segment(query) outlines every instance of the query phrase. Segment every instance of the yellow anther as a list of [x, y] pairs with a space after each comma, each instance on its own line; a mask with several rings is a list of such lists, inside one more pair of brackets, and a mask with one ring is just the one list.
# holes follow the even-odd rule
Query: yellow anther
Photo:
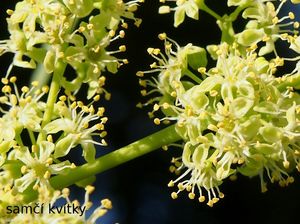
[[169, 150], [168, 149], [168, 147], [169, 146], [166, 145], [162, 146], [162, 149], [165, 151]]
[[284, 168], [288, 169], [290, 165], [290, 162], [288, 161], [284, 161], [283, 164]]
[[124, 38], [125, 36], [125, 31], [123, 30], [122, 29], [119, 33], [120, 38]]
[[70, 189], [68, 188], [63, 188], [62, 190], [62, 194], [64, 197], [68, 197], [70, 194]]
[[67, 100], [67, 97], [64, 95], [63, 95], [59, 97], [59, 100], [63, 102]]
[[51, 175], [50, 171], [47, 170], [44, 175], [43, 177], [46, 179], [48, 179], [52, 176]]
[[142, 96], [146, 96], [147, 95], [147, 91], [146, 90], [142, 90], [140, 91]]
[[214, 124], [209, 124], [207, 128], [212, 131], [213, 131], [217, 132], [218, 130], [217, 126], [213, 125]]
[[12, 76], [9, 81], [12, 83], [15, 83], [17, 80], [16, 76]]
[[174, 187], [174, 182], [172, 180], [168, 183], [168, 187]]
[[121, 27], [125, 28], [123, 29], [128, 29], [128, 24], [124, 22], [121, 24]]
[[48, 86], [44, 86], [43, 85], [42, 90], [44, 93], [48, 93], [49, 91], [49, 87]]
[[169, 6], [161, 6], [159, 9], [159, 14], [163, 14], [170, 13], [171, 9]]
[[212, 199], [213, 203], [217, 203], [219, 200], [220, 199], [215, 197]]
[[107, 132], [105, 131], [104, 131], [100, 133], [100, 137], [103, 138], [106, 136], [107, 136]]
[[153, 54], [154, 50], [154, 48], [147, 48], [148, 55], [149, 53], [150, 55]]
[[200, 204], [201, 203], [205, 201], [205, 196], [201, 195], [203, 196], [200, 196], [198, 200], [199, 200]]
[[110, 200], [108, 199], [103, 199], [102, 201], [101, 199], [101, 204], [104, 208], [108, 209], [112, 209], [112, 204]]
[[191, 191], [188, 195], [188, 196], [190, 199], [194, 199], [195, 198], [195, 194], [192, 192]]
[[157, 104], [156, 103], [153, 107], [154, 112], [155, 111], [159, 110], [160, 106]]
[[37, 153], [38, 151], [38, 146], [36, 145], [32, 145], [32, 147], [31, 148], [33, 153]]
[[166, 33], [160, 33], [158, 36], [159, 39], [162, 40], [166, 40], [167, 36]]
[[17, 105], [18, 101], [18, 100], [15, 94], [11, 94], [13, 95], [10, 95], [10, 98], [12, 105]]
[[109, 36], [112, 37], [116, 36], [115, 35], [115, 31], [114, 30], [110, 30], [109, 32]]
[[46, 161], [47, 164], [50, 165], [53, 163], [53, 159], [52, 158], [48, 158]]
[[155, 118], [154, 121], [155, 124], [158, 125], [160, 124], [160, 119], [159, 118]]
[[9, 86], [3, 86], [2, 88], [2, 92], [5, 93], [10, 93], [11, 91], [11, 87]]
[[176, 192], [172, 192], [171, 195], [172, 200], [173, 199], [177, 199], [178, 198], [178, 194]]
[[201, 74], [205, 74], [206, 70], [206, 68], [204, 67], [200, 67], [200, 69], [199, 67], [197, 71]]
[[1, 81], [4, 85], [7, 85], [9, 82], [10, 81], [6, 78], [2, 78]]
[[105, 108], [103, 107], [99, 107], [97, 112], [97, 116], [102, 117], [105, 111]]
[[100, 100], [100, 95], [97, 95], [93, 97], [93, 100], [96, 102]]
[[222, 198], [220, 199], [224, 198], [225, 195], [221, 192], [219, 192], [219, 198]]
[[27, 166], [23, 165], [21, 168], [21, 173], [24, 174], [27, 172]]
[[101, 143], [103, 146], [107, 146], [108, 145], [106, 141], [103, 139], [102, 138]]
[[57, 54], [57, 58], [63, 58], [65, 54], [63, 53], [65, 52], [58, 52]]
[[140, 71], [139, 71], [135, 74], [139, 77], [143, 77], [144, 76], [144, 72]]
[[293, 12], [289, 12], [288, 15], [291, 20], [294, 20], [295, 18], [295, 16]]
[[210, 93], [209, 91], [210, 96], [214, 97], [218, 95], [218, 91], [216, 90], [210, 90]]
[[126, 50], [126, 46], [125, 45], [121, 45], [119, 48], [119, 49], [121, 52], [125, 52]]
[[169, 169], [170, 172], [173, 173], [176, 171], [176, 167], [174, 166], [170, 166]]
[[92, 24], [87, 24], [87, 29], [89, 30], [93, 29], [94, 25]]
[[191, 185], [187, 185], [186, 188], [187, 191], [190, 192], [192, 188], [192, 186]]
[[36, 87], [40, 84], [39, 83], [38, 81], [34, 81], [30, 84], [34, 87]]
[[164, 108], [162, 109], [167, 109], [171, 106], [166, 102], [164, 103], [163, 103], [162, 107]]
[[100, 123], [96, 124], [97, 131], [98, 130], [104, 130], [104, 125], [101, 123]]
[[147, 82], [145, 80], [139, 79], [139, 85], [145, 88], [146, 88], [147, 84]]
[[183, 191], [185, 188], [183, 184], [181, 183], [180, 182], [177, 186], [180, 191]]
[[275, 26], [277, 24], [279, 20], [278, 17], [274, 17], [272, 20], [272, 22]]
[[81, 25], [78, 29], [78, 30], [80, 33], [84, 32], [86, 28], [82, 26]]
[[293, 25], [294, 28], [297, 29], [300, 27], [299, 22], [294, 22]]
[[87, 185], [85, 188], [85, 190], [87, 194], [91, 194], [95, 189], [95, 187], [90, 185]]
[[157, 48], [153, 50], [153, 54], [156, 55], [160, 54], [160, 49]]
[[207, 202], [207, 204], [209, 207], [213, 207], [214, 202], [212, 201], [214, 200], [211, 200]]
[[156, 68], [157, 68], [157, 63], [156, 62], [152, 62], [154, 63], [150, 64], [150, 68], [153, 68], [151, 69]]
[[10, 17], [14, 12], [13, 10], [9, 9], [7, 9], [6, 12]]

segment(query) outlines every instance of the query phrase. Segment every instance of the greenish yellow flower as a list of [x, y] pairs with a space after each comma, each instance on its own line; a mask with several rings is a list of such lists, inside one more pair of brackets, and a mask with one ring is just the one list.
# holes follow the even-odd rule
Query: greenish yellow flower
[[282, 34], [286, 35], [288, 34], [292, 35], [298, 33], [297, 29], [299, 28], [299, 22], [293, 21], [295, 18], [294, 12], [289, 12], [288, 15], [279, 18], [279, 13], [284, 4], [288, 1], [282, 0], [279, 5], [276, 9], [273, 3], [269, 1], [260, 0], [256, 1], [248, 2], [247, 7], [242, 14], [243, 18], [250, 19], [246, 25], [244, 30], [236, 35], [237, 41], [240, 44], [247, 47], [256, 44], [260, 42], [265, 42], [265, 46], [261, 47], [259, 50], [259, 55], [264, 55], [273, 52], [277, 55], [277, 52], [275, 48], [275, 42], [279, 39], [283, 39]]
[[[91, 102], [90, 106], [86, 106], [80, 101], [75, 101], [71, 104], [65, 104], [66, 97], [62, 96], [61, 99], [56, 105], [57, 114], [58, 118], [54, 119], [42, 129], [48, 134], [55, 134], [63, 130], [63, 134], [59, 140], [55, 144], [55, 148], [54, 157], [56, 158], [64, 156], [68, 154], [71, 149], [78, 145], [81, 145], [83, 149], [83, 155], [86, 161], [91, 161], [95, 159], [95, 149], [94, 145], [106, 145], [104, 138], [99, 143], [92, 138], [95, 136], [97, 136], [101, 138], [105, 136], [104, 125], [108, 119], [106, 117], [102, 117], [104, 112], [104, 108], [100, 107], [96, 112]], [[95, 99], [99, 98], [98, 94]]]
[[28, 188], [33, 183], [33, 189], [37, 190], [39, 188], [46, 188], [51, 189], [51, 186], [49, 182], [49, 178], [53, 175], [62, 173], [65, 170], [74, 167], [74, 164], [72, 164], [68, 161], [61, 162], [57, 163], [53, 163], [53, 153], [55, 149], [55, 145], [51, 142], [46, 141], [42, 141], [39, 145], [33, 145], [30, 153], [28, 147], [22, 147], [18, 148], [15, 154], [16, 159], [20, 160], [23, 164], [21, 168], [21, 172], [23, 175], [19, 178], [16, 179], [14, 183], [14, 187], [18, 192], [22, 192]]
[[175, 11], [174, 18], [174, 26], [176, 27], [180, 25], [184, 20], [186, 15], [191, 18], [198, 20], [199, 14], [199, 3], [202, 1], [196, 0], [161, 0], [159, 1], [163, 3], [168, 2], [176, 2], [176, 6], [172, 8], [169, 6], [164, 5], [159, 8], [159, 13], [164, 14], [164, 13], [168, 13], [172, 11]]

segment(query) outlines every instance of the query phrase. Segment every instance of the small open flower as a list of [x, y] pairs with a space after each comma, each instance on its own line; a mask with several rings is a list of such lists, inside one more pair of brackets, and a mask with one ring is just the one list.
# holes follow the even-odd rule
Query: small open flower
[[[43, 129], [47, 134], [54, 134], [63, 131], [62, 135], [56, 143], [54, 155], [55, 158], [61, 157], [67, 155], [71, 149], [80, 144], [83, 149], [83, 155], [86, 161], [91, 161], [95, 159], [95, 149], [94, 145], [99, 145], [103, 146], [107, 144], [103, 138], [101, 142], [93, 141], [93, 136], [105, 137], [106, 133], [104, 130], [104, 125], [108, 119], [106, 117], [102, 117], [104, 112], [104, 108], [100, 107], [97, 112], [92, 105], [86, 106], [80, 101], [76, 102], [75, 100], [72, 104], [65, 104], [66, 97], [62, 96], [60, 101], [56, 104], [56, 107], [59, 118], [55, 119], [46, 125]], [[91, 125], [91, 122], [99, 122], [97, 123]], [[97, 100], [99, 96], [93, 99]]]
[[54, 174], [60, 174], [65, 170], [74, 167], [74, 164], [70, 164], [70, 162], [66, 161], [57, 163], [53, 163], [53, 153], [55, 149], [55, 145], [52, 143], [47, 141], [43, 141], [38, 145], [40, 146], [34, 145], [32, 147], [31, 153], [27, 147], [21, 147], [16, 151], [15, 158], [23, 162], [23, 164], [21, 168], [21, 172], [23, 176], [15, 180], [14, 186], [17, 191], [22, 192], [28, 188], [33, 183], [33, 189], [37, 190], [40, 187], [44, 188], [51, 189], [51, 186], [49, 182], [49, 178]]

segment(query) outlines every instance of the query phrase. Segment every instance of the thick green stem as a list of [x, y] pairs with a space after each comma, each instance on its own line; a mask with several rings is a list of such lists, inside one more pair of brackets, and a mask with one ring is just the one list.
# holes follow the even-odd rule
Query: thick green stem
[[175, 124], [160, 131], [146, 137], [131, 144], [97, 159], [92, 163], [83, 165], [74, 169], [70, 170], [67, 174], [63, 175], [59, 175], [52, 178], [50, 180], [51, 185], [56, 189], [60, 189], [64, 188], [84, 179], [112, 168], [131, 160], [153, 151], [163, 146], [177, 141], [181, 139], [179, 135], [175, 132]]
[[199, 8], [203, 11], [204, 11], [215, 18], [216, 20], [220, 20], [221, 18], [221, 16], [219, 15], [207, 6], [204, 2], [205, 1], [200, 1], [198, 4]]
[[[57, 63], [53, 74], [53, 78], [51, 82], [49, 93], [46, 105], [47, 105], [46, 111], [45, 111], [42, 123], [42, 127], [46, 125], [51, 119], [54, 107], [61, 85], [60, 86], [61, 79], [64, 73], [66, 66], [66, 64], [60, 61], [58, 62]], [[38, 137], [37, 143], [38, 141], [38, 143], [43, 139], [45, 139], [44, 133], [42, 132], [41, 132]]]

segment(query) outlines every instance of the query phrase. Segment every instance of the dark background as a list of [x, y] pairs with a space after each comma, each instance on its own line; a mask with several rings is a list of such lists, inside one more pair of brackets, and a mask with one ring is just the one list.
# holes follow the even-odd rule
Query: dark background
[[[178, 200], [171, 200], [170, 193], [174, 190], [167, 187], [167, 183], [175, 177], [168, 170], [172, 156], [179, 155], [180, 151], [171, 148], [168, 152], [158, 150], [135, 160], [98, 175], [95, 184], [97, 190], [92, 196], [96, 206], [102, 198], [111, 198], [114, 208], [98, 222], [108, 224], [118, 223], [123, 224], [194, 224], [207, 223], [212, 224], [235, 223], [272, 223], [276, 224], [287, 223], [299, 223], [298, 219], [300, 193], [299, 188], [299, 174], [295, 172], [295, 183], [286, 188], [281, 188], [275, 184], [268, 184], [269, 191], [263, 194], [260, 191], [260, 185], [258, 176], [251, 179], [239, 176], [237, 181], [225, 181], [221, 188], [226, 197], [221, 200], [212, 208], [200, 203], [196, 200], [190, 200], [185, 193], [180, 193]], [[200, 12], [200, 22], [188, 19], [178, 28], [173, 27], [173, 14], [165, 15], [158, 15], [159, 0], [147, 0], [139, 9], [137, 16], [144, 19], [141, 26], [138, 30], [131, 22], [125, 39], [116, 44], [126, 44], [127, 48], [126, 56], [131, 63], [120, 69], [119, 73], [114, 75], [106, 74], [107, 80], [106, 89], [112, 93], [112, 99], [107, 102], [101, 102], [105, 106], [109, 120], [107, 126], [109, 147], [98, 148], [99, 155], [112, 151], [157, 131], [160, 127], [155, 126], [147, 116], [147, 109], [136, 109], [135, 105], [143, 99], [139, 92], [138, 78], [134, 74], [139, 70], [147, 70], [153, 61], [146, 51], [147, 47], [162, 47], [162, 43], [156, 37], [161, 32], [165, 32], [181, 45], [191, 43], [201, 46], [209, 44], [215, 44], [219, 42], [220, 34], [214, 19], [203, 12]], [[12, 8], [16, 1], [2, 0], [0, 9], [1, 21], [1, 40], [8, 37], [5, 20], [7, 8]], [[226, 7], [226, 0], [208, 0], [210, 6], [215, 9], [219, 14], [223, 14]], [[13, 71], [22, 82], [27, 82], [30, 72], [29, 70], [14, 69]], [[0, 71], [4, 75], [11, 59], [11, 55], [6, 55], [0, 59], [2, 64]], [[82, 199], [82, 191], [74, 186], [72, 198], [78, 197]], [[72, 156], [80, 156], [79, 153]]]

